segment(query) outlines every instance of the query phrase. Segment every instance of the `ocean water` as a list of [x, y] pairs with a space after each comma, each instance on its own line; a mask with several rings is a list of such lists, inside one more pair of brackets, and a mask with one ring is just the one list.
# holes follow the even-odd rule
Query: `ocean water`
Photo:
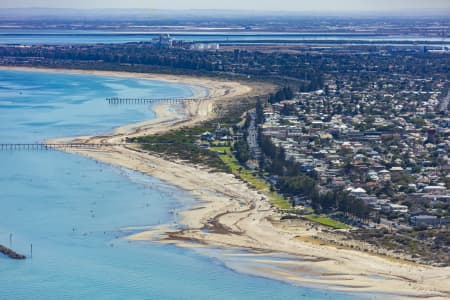
[[[203, 255], [194, 250], [146, 242], [129, 242], [123, 237], [130, 233], [123, 228], [158, 225], [177, 222], [173, 211], [188, 207], [196, 200], [183, 191], [168, 184], [129, 170], [103, 164], [85, 158], [56, 151], [0, 151], [0, 243], [9, 246], [12, 233], [12, 249], [29, 256], [33, 257], [22, 261], [15, 261], [0, 255], [0, 299], [210, 299], [363, 299], [359, 296], [316, 289], [304, 288], [273, 280], [242, 274], [227, 268], [224, 262], [209, 255]], [[81, 75], [8, 71], [0, 71], [0, 142], [33, 142], [52, 137], [110, 132], [113, 127], [153, 117], [153, 112], [146, 105], [124, 106], [108, 106], [103, 99], [111, 96], [156, 97], [190, 96], [192, 92], [188, 86], [174, 85], [160, 82]]]
[[178, 97], [189, 97], [193, 95], [192, 90], [185, 86], [169, 83], [155, 81], [83, 75], [72, 75], [38, 72], [0, 71], [0, 142], [34, 142], [53, 137], [86, 135], [110, 132], [114, 127], [153, 118], [154, 114], [149, 105], [107, 105], [106, 97], [144, 98]]

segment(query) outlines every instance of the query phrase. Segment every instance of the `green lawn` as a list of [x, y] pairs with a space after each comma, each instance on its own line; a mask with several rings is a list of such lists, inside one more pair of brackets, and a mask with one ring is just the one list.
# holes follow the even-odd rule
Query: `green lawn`
[[212, 150], [210, 151], [221, 152], [230, 152], [231, 150], [229, 146], [215, 146], [208, 149]]
[[271, 204], [281, 209], [291, 209], [292, 207], [286, 199], [281, 195], [275, 192], [271, 192], [270, 191], [269, 196], [271, 200]]
[[306, 219], [313, 222], [319, 223], [319, 224], [334, 228], [335, 229], [347, 229], [351, 227], [341, 222], [334, 220], [330, 218], [325, 215], [320, 215], [310, 214], [312, 215], [308, 215], [302, 216]]
[[242, 166], [232, 153], [231, 151], [231, 147], [212, 147], [208, 149], [220, 153], [219, 158], [231, 169], [232, 173], [239, 177], [250, 185], [257, 190], [263, 192], [269, 197], [271, 204], [281, 209], [288, 209], [292, 207], [285, 198], [281, 195], [275, 192], [270, 192], [270, 185], [264, 180], [259, 177], [257, 173]]

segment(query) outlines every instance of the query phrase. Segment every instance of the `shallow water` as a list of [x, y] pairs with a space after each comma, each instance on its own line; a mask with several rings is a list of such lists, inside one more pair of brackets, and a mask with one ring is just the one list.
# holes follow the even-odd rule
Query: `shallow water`
[[[176, 216], [170, 211], [192, 205], [195, 200], [189, 194], [156, 179], [128, 170], [102, 164], [89, 159], [56, 151], [0, 151], [0, 243], [9, 246], [9, 237], [12, 233], [12, 248], [19, 252], [30, 256], [33, 245], [32, 259], [14, 261], [0, 255], [0, 299], [218, 299], [358, 299], [350, 295], [315, 289], [302, 288], [276, 281], [234, 272], [213, 256], [200, 254], [190, 249], [142, 242], [128, 242], [122, 238], [125, 234], [122, 229], [131, 226], [146, 226], [176, 222]], [[108, 106], [103, 98], [114, 96], [186, 97], [191, 95], [190, 87], [151, 81], [91, 76], [9, 71], [0, 71], [0, 142], [33, 142], [53, 137], [108, 132], [115, 126], [151, 118], [154, 114], [145, 106]]]

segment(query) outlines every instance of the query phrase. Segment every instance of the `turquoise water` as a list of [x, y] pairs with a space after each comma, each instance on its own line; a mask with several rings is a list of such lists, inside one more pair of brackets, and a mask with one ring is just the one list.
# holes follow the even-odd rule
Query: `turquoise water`
[[[125, 241], [123, 228], [131, 226], [146, 226], [176, 222], [175, 216], [169, 212], [194, 204], [195, 199], [184, 192], [160, 181], [131, 171], [103, 164], [81, 157], [55, 151], [2, 151], [0, 155], [0, 243], [9, 246], [9, 234], [12, 234], [12, 248], [21, 253], [30, 255], [30, 245], [33, 244], [33, 258], [22, 261], [14, 261], [0, 255], [0, 299], [256, 299], [360, 299], [354, 296], [315, 289], [302, 288], [276, 281], [242, 274], [230, 270], [219, 260], [183, 248], [142, 242]], [[166, 97], [191, 95], [189, 87], [158, 82], [80, 75], [0, 71], [0, 142], [32, 142], [59, 136], [107, 132], [114, 126], [150, 118], [154, 115], [146, 106], [108, 106], [104, 101], [104, 97], [124, 95]]]
[[110, 132], [114, 127], [153, 118], [155, 114], [145, 105], [108, 105], [105, 100], [107, 97], [146, 98], [173, 97], [177, 96], [188, 97], [193, 95], [191, 89], [185, 86], [154, 81], [83, 75], [72, 75], [36, 72], [0, 71], [0, 142], [33, 142], [52, 137], [73, 136]]

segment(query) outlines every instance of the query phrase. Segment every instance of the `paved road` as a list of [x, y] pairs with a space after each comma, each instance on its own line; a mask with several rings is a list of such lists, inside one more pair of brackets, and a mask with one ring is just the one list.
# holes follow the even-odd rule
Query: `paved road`
[[259, 160], [261, 156], [261, 150], [258, 144], [257, 137], [256, 117], [256, 113], [254, 109], [249, 112], [250, 119], [251, 119], [248, 131], [247, 143], [248, 143], [251, 154], [253, 160], [259, 161]]
[[449, 91], [446, 97], [441, 100], [439, 107], [439, 112], [448, 112], [448, 109], [450, 101], [450, 91]]

